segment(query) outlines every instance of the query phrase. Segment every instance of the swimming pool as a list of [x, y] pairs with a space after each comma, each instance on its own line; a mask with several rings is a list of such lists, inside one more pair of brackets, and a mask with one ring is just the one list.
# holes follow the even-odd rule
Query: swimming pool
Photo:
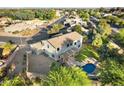
[[96, 68], [97, 67], [93, 64], [89, 63], [87, 64], [83, 66], [82, 65], [82, 70], [88, 73], [89, 74], [93, 72], [94, 72], [94, 71]]

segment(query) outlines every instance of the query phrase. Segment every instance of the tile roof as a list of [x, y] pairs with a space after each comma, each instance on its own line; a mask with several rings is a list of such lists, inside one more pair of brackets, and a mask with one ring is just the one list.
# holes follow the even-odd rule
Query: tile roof
[[46, 40], [55, 48], [58, 48], [62, 46], [64, 44], [69, 41], [73, 41], [78, 40], [83, 36], [76, 32], [72, 32], [67, 34], [66, 34], [56, 37]]

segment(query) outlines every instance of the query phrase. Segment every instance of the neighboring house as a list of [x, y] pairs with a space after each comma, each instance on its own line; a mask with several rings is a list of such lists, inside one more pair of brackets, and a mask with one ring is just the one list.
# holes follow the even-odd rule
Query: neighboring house
[[112, 32], [115, 34], [119, 33], [119, 29], [112, 27], [110, 28], [112, 28]]
[[73, 31], [73, 27], [76, 25], [80, 25], [82, 26], [86, 25], [84, 26], [88, 25], [83, 21], [82, 20], [79, 16], [70, 16], [65, 19], [63, 24], [64, 24], [66, 28], [67, 26], [67, 32], [72, 32]]
[[97, 17], [92, 16], [91, 15], [90, 20], [96, 23], [99, 22], [99, 19], [95, 18]]
[[92, 27], [96, 29], [96, 24], [91, 21], [89, 21], [88, 24], [89, 27]]
[[87, 35], [89, 34], [89, 30], [84, 28], [85, 27], [81, 27], [82, 31]]
[[112, 14], [110, 13], [103, 13], [103, 15], [102, 13], [103, 17], [112, 16]]
[[79, 50], [81, 48], [82, 44], [82, 37], [79, 33], [75, 32], [70, 32], [72, 33], [69, 33], [56, 37], [46, 40], [42, 41], [43, 47], [42, 48], [45, 53], [50, 57], [56, 60], [60, 60], [61, 59], [61, 55], [70, 50], [72, 49], [76, 50], [75, 49]]
[[82, 25], [83, 23], [82, 19], [77, 16], [75, 17], [69, 17], [65, 19], [64, 24], [64, 25], [68, 24], [72, 27], [78, 24]]
[[58, 9], [57, 11], [56, 9], [56, 16], [59, 17], [61, 16], [62, 12], [62, 11]]

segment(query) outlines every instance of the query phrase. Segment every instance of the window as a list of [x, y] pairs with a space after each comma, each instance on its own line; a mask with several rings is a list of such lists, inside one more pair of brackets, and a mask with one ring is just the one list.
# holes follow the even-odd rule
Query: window
[[59, 49], [61, 48], [57, 48], [57, 51], [61, 50]]
[[78, 45], [78, 48], [80, 48], [80, 45]]
[[69, 44], [67, 44], [67, 47], [69, 47]]
[[47, 48], [49, 48], [49, 45], [47, 45]]
[[78, 44], [76, 43], [75, 41], [74, 45]]
[[53, 53], [52, 55], [53, 59], [55, 56]]

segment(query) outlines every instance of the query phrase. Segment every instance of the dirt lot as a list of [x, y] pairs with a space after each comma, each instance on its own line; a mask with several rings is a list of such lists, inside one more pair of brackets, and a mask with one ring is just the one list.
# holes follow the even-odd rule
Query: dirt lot
[[0, 36], [5, 36], [18, 37], [29, 37], [33, 36], [39, 32], [40, 31], [35, 29], [33, 30], [28, 30], [17, 33], [16, 32], [14, 33], [9, 33], [5, 32], [2, 30], [0, 30]]

